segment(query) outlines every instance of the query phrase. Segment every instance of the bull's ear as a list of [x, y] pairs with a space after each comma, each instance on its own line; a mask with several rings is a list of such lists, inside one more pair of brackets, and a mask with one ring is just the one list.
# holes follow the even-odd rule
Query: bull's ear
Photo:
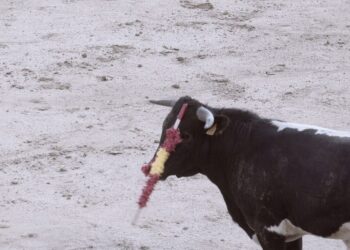
[[216, 135], [221, 135], [229, 125], [230, 120], [229, 119], [227, 116], [223, 115], [216, 115], [214, 120], [214, 124], [208, 129], [206, 130], [206, 134], [211, 136]]
[[230, 121], [228, 117], [224, 115], [214, 115], [214, 113], [207, 108], [206, 108], [202, 106], [198, 108], [196, 112], [197, 118], [201, 121], [205, 123], [204, 128], [206, 130], [206, 134], [210, 135], [210, 136], [222, 134], [224, 130], [228, 127]]

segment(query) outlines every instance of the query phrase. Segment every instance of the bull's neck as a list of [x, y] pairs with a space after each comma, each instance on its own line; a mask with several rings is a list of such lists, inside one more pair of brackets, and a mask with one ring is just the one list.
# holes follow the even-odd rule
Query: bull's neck
[[239, 150], [232, 149], [232, 151], [227, 150], [213, 151], [211, 156], [209, 156], [208, 161], [201, 166], [206, 166], [202, 168], [203, 172], [202, 173], [208, 177], [210, 181], [217, 185], [222, 192], [226, 189], [233, 180], [235, 169], [237, 169], [238, 164], [243, 155]]
[[[225, 156], [222, 156], [222, 160], [220, 161], [216, 164], [210, 164], [204, 173], [208, 178], [211, 182], [212, 182], [219, 188], [222, 193], [228, 193], [231, 186], [235, 184], [233, 183], [237, 181], [236, 180], [235, 176], [238, 176], [234, 173], [237, 171], [238, 167], [239, 158], [242, 158], [238, 155], [236, 155], [236, 158], [226, 162], [224, 161]], [[230, 157], [226, 158], [230, 160]]]
[[253, 140], [252, 135], [258, 123], [262, 120], [254, 114], [245, 111], [237, 110], [223, 110], [221, 114], [224, 114], [229, 117], [230, 123], [223, 133], [223, 134], [215, 136], [211, 141], [207, 158], [205, 160], [203, 172], [212, 182], [218, 186], [222, 193], [230, 187], [235, 179], [235, 173], [238, 168], [239, 162], [244, 161], [249, 153]]

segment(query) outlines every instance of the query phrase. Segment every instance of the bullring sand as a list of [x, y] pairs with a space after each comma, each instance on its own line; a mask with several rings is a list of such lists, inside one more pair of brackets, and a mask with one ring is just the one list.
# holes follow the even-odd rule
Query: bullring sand
[[[157, 147], [162, 121], [168, 112], [166, 108], [149, 104], [148, 99], [178, 98], [183, 95], [190, 95], [210, 105], [249, 109], [263, 116], [343, 130], [350, 130], [350, 2], [346, 0], [266, 1], [244, 0], [160, 0], [149, 1], [79, 0], [0, 0], [0, 249], [150, 249], [223, 250], [234, 249], [255, 250], [259, 249], [230, 218], [218, 190], [203, 176], [181, 179], [171, 178], [159, 184], [135, 227], [130, 224], [137, 208], [136, 203], [145, 181], [139, 167], [150, 159]], [[342, 242], [306, 236], [304, 249], [313, 250], [346, 249]]]

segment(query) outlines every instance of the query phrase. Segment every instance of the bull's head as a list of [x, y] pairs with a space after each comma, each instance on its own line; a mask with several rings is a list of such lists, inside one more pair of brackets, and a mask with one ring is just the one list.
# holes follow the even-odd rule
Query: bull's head
[[196, 100], [189, 97], [183, 97], [176, 101], [150, 101], [153, 103], [162, 105], [172, 107], [171, 111], [167, 116], [163, 123], [160, 145], [162, 145], [165, 139], [165, 133], [167, 129], [172, 127], [183, 104], [187, 103], [189, 105], [179, 126], [179, 130], [181, 135], [181, 142], [176, 147], [175, 151], [171, 153], [167, 161], [166, 161], [163, 174], [161, 175], [161, 179], [164, 180], [171, 175], [175, 175], [178, 177], [192, 176], [198, 173], [205, 173], [205, 166], [207, 166], [210, 161], [210, 154], [212, 151], [212, 142], [222, 135], [225, 129], [229, 124], [229, 119], [222, 115], [218, 114], [218, 110], [212, 108], [202, 104]]

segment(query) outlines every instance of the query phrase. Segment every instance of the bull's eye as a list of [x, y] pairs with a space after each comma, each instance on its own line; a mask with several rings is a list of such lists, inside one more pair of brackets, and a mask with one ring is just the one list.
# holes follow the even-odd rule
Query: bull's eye
[[185, 142], [190, 142], [192, 138], [192, 135], [186, 132], [183, 132], [181, 136], [182, 138], [182, 142], [187, 143]]

